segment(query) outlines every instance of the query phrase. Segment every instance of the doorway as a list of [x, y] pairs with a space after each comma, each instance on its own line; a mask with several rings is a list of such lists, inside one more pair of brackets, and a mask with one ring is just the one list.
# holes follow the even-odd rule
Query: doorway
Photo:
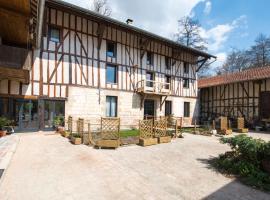
[[170, 116], [172, 113], [172, 102], [170, 101], [165, 101], [165, 116]]
[[16, 99], [15, 102], [15, 121], [16, 125], [17, 125], [15, 129], [17, 129], [21, 131], [34, 131], [38, 130], [39, 126], [38, 109], [38, 101], [36, 100], [30, 100], [20, 99]]
[[148, 99], [144, 101], [144, 118], [150, 118], [148, 117], [153, 118], [155, 115], [155, 101], [153, 100]]

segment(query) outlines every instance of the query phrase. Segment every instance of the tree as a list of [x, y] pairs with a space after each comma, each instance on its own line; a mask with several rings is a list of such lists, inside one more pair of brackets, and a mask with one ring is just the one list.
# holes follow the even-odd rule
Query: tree
[[[178, 33], [175, 34], [176, 40], [177, 42], [186, 46], [194, 48], [199, 50], [203, 50], [203, 51], [207, 50], [207, 44], [206, 40], [202, 37], [201, 28], [201, 26], [198, 20], [195, 20], [188, 16], [186, 16], [178, 20]], [[203, 67], [199, 70], [198, 75], [200, 77], [210, 76], [209, 75], [209, 63], [205, 63]]]
[[108, 5], [107, 0], [94, 0], [93, 5], [93, 10], [98, 13], [105, 16], [110, 16], [112, 11], [111, 10], [110, 6]]
[[186, 16], [179, 20], [178, 21], [178, 33], [175, 34], [177, 42], [178, 42], [189, 47], [191, 47], [200, 50], [207, 50], [207, 46], [206, 48], [207, 43], [205, 39], [202, 37], [201, 32], [201, 25], [200, 25], [198, 20], [195, 20], [188, 16]]
[[252, 66], [258, 67], [262, 67], [270, 64], [270, 38], [263, 34], [259, 34], [255, 40], [255, 44], [251, 47], [250, 51], [250, 55], [252, 59]]
[[250, 67], [250, 58], [249, 56], [250, 52], [248, 51], [244, 51], [236, 49], [233, 49], [227, 56], [226, 60], [222, 66], [218, 69], [219, 73], [230, 72], [242, 71], [242, 70]]
[[249, 48], [244, 50], [240, 50], [234, 49], [230, 52], [229, 53], [223, 65], [217, 69], [217, 74], [221, 74], [225, 72], [230, 72], [241, 71], [249, 68], [256, 67], [263, 67], [269, 65], [270, 65], [270, 38], [263, 34], [259, 34], [256, 38], [254, 42], [255, 44], [253, 45]]

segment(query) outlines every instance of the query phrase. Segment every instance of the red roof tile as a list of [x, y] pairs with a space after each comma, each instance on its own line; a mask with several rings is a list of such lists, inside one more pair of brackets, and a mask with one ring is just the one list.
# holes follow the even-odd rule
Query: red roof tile
[[227, 73], [223, 75], [220, 75], [207, 78], [203, 78], [198, 80], [198, 88], [202, 88], [214, 86], [218, 85], [222, 85], [232, 83], [245, 81], [252, 80], [258, 80], [268, 78], [270, 78], [270, 66], [266, 67], [253, 68], [239, 72], [231, 73]]

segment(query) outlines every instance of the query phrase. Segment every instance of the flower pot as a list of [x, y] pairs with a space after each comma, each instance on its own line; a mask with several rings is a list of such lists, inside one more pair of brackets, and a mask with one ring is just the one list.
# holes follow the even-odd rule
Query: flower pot
[[7, 132], [6, 130], [0, 130], [0, 137], [6, 136]]
[[58, 126], [56, 129], [57, 132], [59, 133], [63, 133], [65, 130], [65, 128], [61, 126]]
[[70, 136], [70, 132], [68, 131], [63, 131], [61, 134], [62, 136], [67, 138], [68, 137]]

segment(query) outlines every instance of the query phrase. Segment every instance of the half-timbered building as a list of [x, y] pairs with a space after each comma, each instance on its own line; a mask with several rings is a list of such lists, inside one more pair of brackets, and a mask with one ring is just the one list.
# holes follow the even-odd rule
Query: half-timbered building
[[251, 125], [263, 119], [270, 119], [270, 66], [266, 67], [254, 68], [248, 70], [232, 73], [201, 79], [199, 79], [198, 84], [199, 91], [200, 95], [200, 116], [202, 121], [213, 119], [220, 116], [226, 116], [230, 118], [234, 119], [238, 117], [244, 117], [246, 121]]
[[[32, 128], [51, 128], [53, 119], [57, 115], [61, 115], [85, 118], [93, 122], [103, 116], [113, 117], [117, 116], [121, 118], [121, 124], [130, 127], [138, 124], [138, 120], [147, 115], [157, 116], [174, 114], [176, 116], [181, 116], [193, 118], [198, 116], [197, 89], [197, 72], [207, 60], [214, 56], [176, 43], [172, 41], [122, 22], [98, 14], [93, 12], [61, 1], [47, 0], [43, 11], [40, 42], [40, 47], [31, 46], [31, 67], [25, 71], [28, 80], [1, 76], [0, 85], [0, 91], [1, 115], [6, 115], [15, 120], [19, 129]], [[5, 35], [0, 35], [3, 42], [1, 47], [10, 45], [9, 43], [5, 44]], [[5, 70], [11, 70], [10, 66], [5, 66]]]

